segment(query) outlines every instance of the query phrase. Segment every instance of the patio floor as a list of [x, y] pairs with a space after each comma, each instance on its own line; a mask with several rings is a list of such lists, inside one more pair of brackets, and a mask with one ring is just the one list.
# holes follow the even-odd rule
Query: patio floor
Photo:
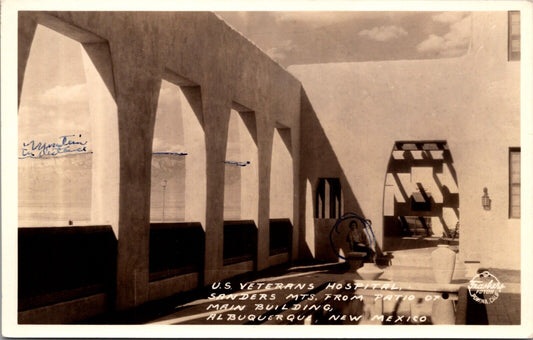
[[[102, 320], [93, 320], [98, 323], [116, 323], [173, 324], [277, 324], [288, 324], [280, 317], [291, 307], [296, 304], [309, 305], [314, 304], [306, 300], [312, 295], [317, 296], [324, 293], [328, 283], [351, 282], [365, 283], [356, 273], [348, 272], [346, 263], [330, 263], [299, 266], [272, 268], [261, 272], [226, 281], [232, 289], [212, 289], [213, 286], [192, 292], [180, 294], [170, 298], [148, 304], [133, 311]], [[490, 325], [511, 325], [520, 324], [520, 271], [497, 269], [489, 269], [505, 286], [498, 299], [491, 304], [486, 305], [486, 316]], [[433, 248], [425, 248], [406, 251], [396, 252], [391, 266], [383, 268], [384, 272], [378, 282], [389, 283], [395, 282], [417, 286], [435, 285], [430, 268], [423, 263], [410, 262], [413, 254], [417, 258], [430, 252]], [[467, 286], [468, 280], [460, 269], [453, 278], [452, 287]], [[257, 316], [273, 315], [270, 319], [258, 323]], [[223, 299], [214, 299], [222, 294], [231, 294]], [[237, 315], [254, 316], [239, 320]], [[244, 283], [251, 283], [252, 285], [240, 286]], [[273, 309], [267, 310], [268, 306]]]

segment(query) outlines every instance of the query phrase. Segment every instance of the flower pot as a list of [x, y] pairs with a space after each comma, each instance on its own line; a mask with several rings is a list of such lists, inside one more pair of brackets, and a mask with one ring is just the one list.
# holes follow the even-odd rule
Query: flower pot
[[447, 246], [449, 245], [438, 245], [437, 249], [431, 253], [431, 260], [434, 278], [437, 283], [451, 283], [455, 267], [456, 253]]
[[354, 272], [359, 268], [362, 266], [363, 262], [364, 259], [367, 254], [364, 252], [348, 252], [345, 257], [347, 263], [348, 263], [349, 267], [349, 271]]
[[356, 272], [361, 276], [363, 280], [375, 280], [379, 278], [383, 273], [384, 271], [378, 267], [373, 263], [364, 263], [363, 267], [359, 268]]

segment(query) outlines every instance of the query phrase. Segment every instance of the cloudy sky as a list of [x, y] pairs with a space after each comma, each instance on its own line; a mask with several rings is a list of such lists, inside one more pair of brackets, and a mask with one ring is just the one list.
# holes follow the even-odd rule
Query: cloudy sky
[[216, 12], [219, 16], [253, 42], [282, 65], [362, 61], [377, 60], [422, 59], [460, 56], [468, 50], [471, 34], [471, 14], [463, 12]]
[[[217, 12], [218, 15], [282, 65], [380, 60], [439, 58], [460, 56], [467, 52], [472, 34], [470, 13], [456, 12]], [[48, 142], [55, 142], [59, 136], [70, 134], [82, 134], [90, 142], [90, 128], [88, 94], [80, 44], [45, 27], [38, 26], [27, 65], [19, 112], [19, 143], [33, 139]], [[181, 104], [172, 85], [163, 82], [161, 91], [156, 125], [154, 151], [181, 152], [183, 140], [172, 132], [182, 128], [175, 108]]]
[[77, 133], [88, 134], [90, 130], [88, 96], [80, 44], [51, 30], [39, 25], [35, 35], [27, 65], [21, 96], [18, 119], [19, 129], [19, 143], [33, 139], [47, 138], [45, 142], [56, 142], [56, 140], [49, 140], [66, 134]]

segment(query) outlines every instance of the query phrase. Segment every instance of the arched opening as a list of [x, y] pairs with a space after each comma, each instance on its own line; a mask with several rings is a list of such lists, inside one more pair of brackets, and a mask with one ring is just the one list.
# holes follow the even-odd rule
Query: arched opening
[[225, 165], [224, 215], [224, 220], [252, 220], [256, 223], [258, 204], [258, 165], [255, 124], [255, 115], [253, 111], [249, 110], [238, 111], [232, 108], [230, 115], [228, 130], [228, 138]]
[[105, 41], [82, 44], [42, 25], [37, 25], [25, 71], [18, 116], [19, 150], [19, 227], [46, 226], [71, 226], [103, 224], [111, 225], [116, 235], [118, 234], [118, 173], [119, 169], [117, 108], [113, 98], [114, 89], [109, 87], [109, 81], [101, 76], [112, 78], [109, 48]]
[[[150, 282], [181, 276], [187, 283], [188, 290], [197, 287], [204, 263], [205, 235], [205, 200], [206, 184], [205, 145], [200, 87], [167, 69], [161, 84], [156, 115], [152, 147], [151, 176], [150, 238], [149, 259]], [[176, 293], [172, 290], [163, 290], [159, 292], [164, 295]]]
[[203, 116], [201, 106], [201, 92], [200, 87], [166, 69], [165, 77], [170, 80], [163, 79], [158, 102], [152, 147], [151, 198], [150, 222], [174, 222], [190, 221], [200, 222], [205, 229], [205, 195], [206, 185], [205, 168], [206, 164], [204, 132], [203, 127]]
[[270, 255], [275, 255], [281, 253], [289, 253], [292, 246], [292, 223], [293, 215], [294, 193], [293, 162], [291, 154], [291, 129], [284, 127], [279, 127], [274, 130], [271, 163], [269, 211], [270, 213], [269, 236]]
[[150, 222], [173, 222], [185, 220], [185, 181], [186, 151], [184, 143], [184, 131], [181, 106], [182, 105], [179, 87], [167, 81], [162, 80], [156, 115], [152, 148], [151, 193]]
[[231, 110], [228, 128], [228, 134], [226, 156], [224, 196], [224, 220], [239, 220], [241, 217], [241, 167], [246, 166], [246, 162], [249, 161], [241, 157], [241, 139], [240, 135], [243, 133], [242, 128], [243, 124], [236, 111]]
[[290, 137], [290, 128], [277, 128], [274, 130], [271, 167], [270, 194], [270, 218], [287, 218], [292, 220], [293, 214], [293, 166], [292, 157], [290, 153], [291, 142]]
[[306, 182], [306, 189], [305, 212], [305, 245], [306, 243], [308, 253], [304, 255], [310, 256], [314, 258], [316, 254], [315, 243], [315, 229], [314, 208], [313, 191], [311, 182], [308, 179]]
[[224, 219], [223, 234], [223, 261], [224, 265], [254, 260], [257, 255], [258, 198], [259, 198], [257, 135], [255, 114], [252, 110], [233, 102], [233, 108], [230, 113], [228, 129], [228, 135], [225, 165], [224, 210], [223, 215]]
[[384, 195], [384, 250], [393, 250], [430, 247], [444, 241], [453, 244], [458, 244], [459, 236], [459, 198], [456, 175], [451, 154], [446, 141], [402, 141], [395, 144], [390, 157], [386, 177]]
[[60, 311], [62, 303], [84, 298], [80, 314], [89, 317], [106, 311], [107, 306], [101, 304], [99, 298], [103, 293], [110, 297], [115, 288], [119, 205], [119, 144], [117, 111], [110, 50], [107, 41], [93, 34], [72, 26], [54, 17], [45, 15], [34, 18], [27, 14], [25, 24], [39, 20], [32, 37], [19, 38], [19, 43], [31, 47], [28, 55], [19, 54], [19, 80], [22, 85], [18, 115], [19, 155], [18, 168], [19, 218], [18, 241], [18, 300], [19, 322], [26, 323], [35, 320], [69, 320], [73, 315], [64, 316]]

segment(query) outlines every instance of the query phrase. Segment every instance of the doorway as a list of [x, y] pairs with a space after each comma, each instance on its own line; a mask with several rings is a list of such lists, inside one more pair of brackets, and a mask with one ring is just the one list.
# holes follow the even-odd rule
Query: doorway
[[446, 141], [438, 140], [431, 141], [395, 141], [389, 160], [385, 182], [383, 207], [384, 217], [384, 237], [383, 248], [388, 251], [406, 249], [431, 247], [443, 242], [450, 244], [457, 245], [459, 240], [459, 197], [457, 177], [450, 150]]

